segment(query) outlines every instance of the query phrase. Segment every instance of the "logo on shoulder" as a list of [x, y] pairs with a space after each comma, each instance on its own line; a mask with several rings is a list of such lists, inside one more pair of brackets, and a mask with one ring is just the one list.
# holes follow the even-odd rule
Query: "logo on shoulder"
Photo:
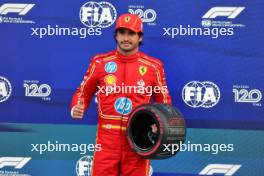
[[12, 91], [12, 87], [10, 81], [5, 78], [0, 76], [0, 103], [6, 101], [11, 95]]
[[108, 73], [113, 73], [117, 71], [117, 64], [114, 62], [109, 62], [105, 64], [105, 71]]
[[141, 76], [145, 75], [147, 72], [147, 67], [143, 66], [140, 66], [139, 68], [139, 72]]

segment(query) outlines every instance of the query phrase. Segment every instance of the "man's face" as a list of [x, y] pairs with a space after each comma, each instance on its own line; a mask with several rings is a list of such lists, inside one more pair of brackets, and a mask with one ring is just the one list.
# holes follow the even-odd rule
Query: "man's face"
[[124, 28], [121, 28], [117, 30], [116, 38], [117, 44], [119, 48], [120, 49], [125, 52], [130, 52], [135, 50], [138, 49], [139, 44], [142, 40], [142, 36], [140, 36], [136, 33], [128, 29]]

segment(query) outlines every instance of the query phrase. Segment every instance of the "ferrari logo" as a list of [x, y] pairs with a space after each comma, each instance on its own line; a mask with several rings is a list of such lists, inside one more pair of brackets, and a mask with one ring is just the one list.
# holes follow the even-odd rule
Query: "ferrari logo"
[[146, 74], [147, 70], [147, 67], [143, 66], [140, 66], [139, 68], [139, 72], [142, 77], [144, 74]]
[[126, 16], [125, 18], [125, 22], [129, 22], [131, 18], [132, 17]]

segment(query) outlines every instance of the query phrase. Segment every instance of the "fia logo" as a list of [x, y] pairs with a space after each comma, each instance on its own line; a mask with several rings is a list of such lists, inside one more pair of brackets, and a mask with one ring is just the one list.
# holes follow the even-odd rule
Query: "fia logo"
[[219, 102], [220, 96], [220, 92], [218, 86], [212, 82], [208, 81], [203, 82], [195, 81], [191, 81], [185, 85], [182, 91], [182, 98], [185, 103], [189, 106], [193, 108], [203, 107], [204, 108], [210, 108], [214, 106]]
[[107, 2], [95, 2], [91, 1], [86, 3], [81, 7], [80, 12], [80, 19], [83, 24], [87, 27], [92, 28], [98, 27], [99, 28], [106, 28], [111, 26], [115, 21], [117, 17], [117, 13], [115, 8], [111, 3]]
[[77, 161], [76, 166], [76, 172], [77, 176], [91, 176], [91, 171], [93, 160], [93, 156], [91, 156], [87, 155], [82, 157]]
[[6, 101], [11, 95], [12, 91], [12, 87], [10, 81], [5, 78], [0, 76], [0, 103]]

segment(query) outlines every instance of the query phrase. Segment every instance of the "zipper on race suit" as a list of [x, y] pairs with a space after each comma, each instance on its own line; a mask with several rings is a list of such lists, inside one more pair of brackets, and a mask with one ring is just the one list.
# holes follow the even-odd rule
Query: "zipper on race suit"
[[[122, 132], [123, 118], [124, 114], [123, 116], [126, 107], [127, 101], [126, 91], [125, 93], [124, 91], [125, 97], [124, 95], [125, 99], [125, 104], [124, 104], [121, 116], [120, 125], [121, 126], [120, 131], [120, 136], [121, 150], [123, 150], [123, 146], [122, 148], [124, 142], [121, 140], [123, 139], [122, 136], [123, 130]], [[124, 69], [123, 76], [124, 74], [123, 79], [125, 90], [126, 90], [126, 68], [127, 62], [124, 62]], [[122, 95], [123, 97], [123, 92]]]

